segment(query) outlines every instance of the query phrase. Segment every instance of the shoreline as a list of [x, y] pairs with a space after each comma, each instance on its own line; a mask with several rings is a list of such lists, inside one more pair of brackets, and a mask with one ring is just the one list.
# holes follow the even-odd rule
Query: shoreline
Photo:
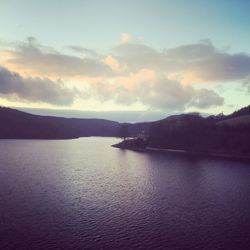
[[136, 151], [148, 153], [146, 152], [152, 152], [169, 153], [180, 154], [190, 156], [200, 156], [217, 158], [221, 158], [239, 160], [245, 160], [250, 161], [250, 156], [239, 155], [235, 155], [223, 153], [211, 152], [206, 152], [192, 151], [176, 149], [167, 149], [161, 148], [147, 147], [143, 148], [130, 146], [124, 146], [117, 144], [113, 145], [110, 146], [121, 149]]

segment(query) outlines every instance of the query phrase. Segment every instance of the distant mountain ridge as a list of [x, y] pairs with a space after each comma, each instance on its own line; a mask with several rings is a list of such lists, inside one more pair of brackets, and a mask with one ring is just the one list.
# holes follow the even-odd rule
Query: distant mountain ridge
[[150, 125], [150, 122], [142, 123], [121, 123], [109, 120], [90, 118], [68, 118], [49, 116], [34, 115], [18, 110], [5, 107], [0, 107], [0, 139], [70, 139], [82, 137], [94, 136], [117, 137], [122, 124], [126, 124], [128, 128], [128, 136], [134, 136], [144, 130], [148, 129]]
[[213, 125], [226, 126], [230, 126], [234, 124], [238, 126], [248, 126], [250, 123], [250, 105], [227, 116], [222, 115], [214, 116], [210, 116], [205, 118], [197, 114], [189, 114], [173, 115], [161, 120], [153, 122], [129, 123], [121, 123], [109, 120], [100, 119], [74, 118], [69, 118], [34, 115], [14, 109], [4, 107], [0, 107], [0, 139], [67, 139], [90, 136], [119, 136], [120, 127], [125, 124], [128, 128], [128, 136], [136, 136], [142, 132], [151, 133], [156, 128], [164, 134], [164, 130], [171, 130], [186, 129], [191, 126], [206, 128]]
[[8, 108], [0, 107], [0, 138], [3, 139], [68, 139], [89, 136], [117, 136], [117, 132], [119, 127], [119, 123], [107, 120], [97, 119], [84, 119], [66, 118], [34, 115]]

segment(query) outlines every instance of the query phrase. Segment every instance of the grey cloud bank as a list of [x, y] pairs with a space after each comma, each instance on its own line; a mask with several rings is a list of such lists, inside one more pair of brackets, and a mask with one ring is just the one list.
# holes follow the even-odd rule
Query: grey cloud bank
[[158, 51], [143, 44], [135, 44], [131, 43], [118, 45], [114, 50], [118, 59], [129, 65], [130, 70], [137, 70], [141, 68], [151, 68], [169, 73], [192, 73], [197, 76], [201, 82], [230, 81], [235, 80], [241, 80], [250, 76], [250, 55], [245, 53], [230, 54], [226, 49], [222, 50], [218, 49], [208, 40], [204, 40], [195, 44], [185, 45], [171, 49], [165, 49], [162, 51]]
[[63, 106], [72, 104], [76, 93], [74, 91], [67, 88], [63, 86], [62, 82], [54, 82], [48, 79], [34, 78], [22, 78], [19, 74], [11, 72], [7, 69], [0, 67], [0, 94], [3, 96], [8, 96], [13, 99], [22, 99], [26, 100], [30, 102], [39, 102], [48, 103], [54, 105]]
[[[126, 105], [132, 105], [136, 103], [141, 103], [147, 108], [168, 111], [183, 111], [189, 107], [204, 109], [215, 106], [222, 106], [225, 100], [221, 94], [202, 86], [196, 87], [197, 83], [209, 84], [234, 81], [244, 86], [245, 91], [249, 91], [250, 61], [250, 55], [245, 53], [230, 53], [228, 49], [218, 49], [207, 39], [194, 44], [190, 44], [160, 51], [130, 38], [127, 42], [119, 43], [105, 55], [101, 55], [91, 49], [73, 45], [67, 46], [74, 54], [60, 53], [52, 48], [43, 46], [34, 38], [30, 37], [24, 42], [12, 49], [6, 51], [12, 55], [6, 61], [6, 65], [13, 65], [17, 68], [31, 70], [34, 75], [38, 74], [38, 78], [24, 78], [20, 75], [11, 72], [3, 67], [0, 72], [0, 91], [2, 95], [9, 96], [14, 95], [18, 97], [35, 102], [43, 102], [55, 105], [71, 105], [76, 97], [93, 98], [102, 103], [111, 100], [115, 103]], [[50, 76], [65, 79], [70, 79], [77, 76], [93, 79], [102, 78], [94, 84], [86, 82], [81, 83], [87, 85], [89, 93], [77, 95], [76, 91], [71, 89], [56, 81], [51, 80]], [[155, 75], [154, 79], [143, 79], [135, 84], [129, 87], [122, 83], [119, 77], [127, 78], [127, 83], [139, 72], [146, 69], [153, 71]], [[109, 61], [104, 60], [110, 55]]]
[[91, 51], [87, 49], [73, 47], [74, 50], [79, 50], [84, 51], [86, 55], [83, 55], [82, 57], [64, 54], [58, 52], [51, 48], [45, 47], [39, 44], [35, 38], [29, 37], [26, 42], [22, 43], [14, 50], [8, 50], [12, 55], [11, 59], [8, 60], [8, 63], [12, 64], [25, 69], [25, 68], [32, 69], [33, 72], [40, 75], [56, 76], [61, 77], [84, 76], [93, 76], [108, 75], [111, 73], [111, 69], [99, 59], [95, 59], [90, 56]]
[[174, 112], [183, 111], [189, 107], [193, 107], [202, 109], [214, 106], [221, 106], [224, 102], [224, 98], [215, 92], [204, 88], [197, 90], [191, 86], [184, 86], [179, 82], [174, 80], [170, 80], [160, 75], [155, 82], [149, 81], [144, 81], [131, 91], [128, 89], [119, 85], [120, 84], [115, 84], [111, 87], [109, 83], [103, 83], [97, 84], [96, 88], [93, 89], [93, 93], [98, 99], [102, 99], [103, 101], [108, 100], [112, 98], [118, 103], [126, 105], [130, 105], [134, 103], [138, 102], [142, 103], [149, 108], [157, 110], [163, 110], [167, 112], [173, 111]]

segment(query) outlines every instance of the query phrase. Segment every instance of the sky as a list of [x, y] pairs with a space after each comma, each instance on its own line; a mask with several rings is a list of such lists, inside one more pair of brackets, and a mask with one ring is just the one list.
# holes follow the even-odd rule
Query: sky
[[133, 116], [140, 111], [144, 120], [159, 116], [195, 111], [209, 114], [228, 113], [250, 104], [250, 0], [236, 0], [129, 0], [66, 0], [0, 0], [0, 105], [28, 109], [47, 110], [71, 112], [76, 111], [91, 114], [100, 114], [105, 111], [114, 114], [131, 112]]

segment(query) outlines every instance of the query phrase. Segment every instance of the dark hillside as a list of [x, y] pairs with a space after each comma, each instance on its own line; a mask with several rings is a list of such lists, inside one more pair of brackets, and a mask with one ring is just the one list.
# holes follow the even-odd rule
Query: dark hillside
[[119, 123], [111, 121], [98, 119], [80, 119], [66, 118], [43, 116], [33, 115], [13, 109], [1, 107], [0, 110], [0, 138], [12, 139], [63, 139], [76, 138], [84, 136], [116, 136], [118, 131]]
[[[241, 123], [234, 126], [229, 125], [226, 121], [219, 122], [216, 116], [204, 118], [198, 115], [179, 115], [181, 116], [170, 117], [164, 120], [153, 123], [150, 130], [147, 146], [158, 148], [164, 148], [184, 150], [199, 152], [211, 152], [250, 155], [250, 123]], [[233, 119], [240, 119], [239, 117]]]

